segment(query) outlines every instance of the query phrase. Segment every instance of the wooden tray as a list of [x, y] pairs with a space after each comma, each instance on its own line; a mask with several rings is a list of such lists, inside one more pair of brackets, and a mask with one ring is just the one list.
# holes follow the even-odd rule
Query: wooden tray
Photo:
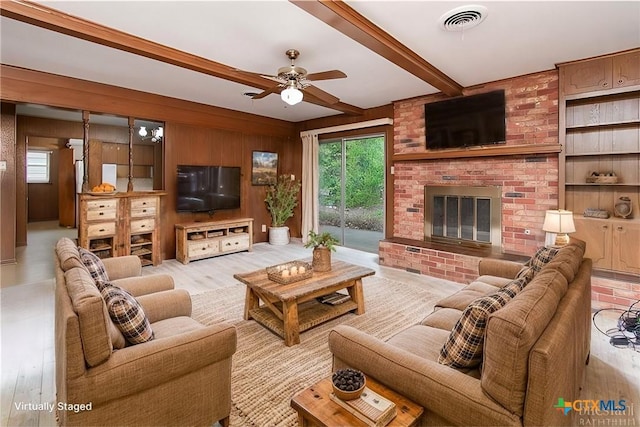
[[[282, 284], [287, 284], [306, 279], [312, 276], [313, 272], [312, 264], [302, 261], [293, 261], [269, 267], [266, 268], [268, 278], [273, 281]], [[283, 271], [290, 271], [293, 266], [297, 269], [301, 267], [305, 268], [305, 272], [301, 274], [290, 275], [283, 276]]]

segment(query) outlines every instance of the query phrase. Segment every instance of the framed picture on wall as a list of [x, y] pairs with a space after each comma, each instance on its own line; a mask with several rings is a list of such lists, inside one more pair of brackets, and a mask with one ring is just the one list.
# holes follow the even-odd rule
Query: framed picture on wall
[[275, 184], [277, 177], [278, 155], [279, 154], [271, 152], [253, 151], [252, 156], [252, 185], [268, 185]]

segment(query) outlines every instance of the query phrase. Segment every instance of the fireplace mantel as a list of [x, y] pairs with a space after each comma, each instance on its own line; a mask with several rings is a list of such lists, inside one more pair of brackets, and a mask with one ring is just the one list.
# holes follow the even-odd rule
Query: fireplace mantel
[[415, 161], [426, 160], [436, 160], [452, 158], [485, 157], [519, 155], [539, 154], [560, 153], [562, 149], [561, 144], [551, 143], [546, 143], [542, 144], [501, 145], [497, 146], [477, 147], [472, 147], [464, 149], [452, 149], [415, 153], [395, 154], [391, 157], [393, 162]]

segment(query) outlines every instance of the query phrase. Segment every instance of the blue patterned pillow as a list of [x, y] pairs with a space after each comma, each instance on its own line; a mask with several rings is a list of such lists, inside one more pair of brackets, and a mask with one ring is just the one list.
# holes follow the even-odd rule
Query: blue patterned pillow
[[107, 309], [112, 320], [124, 336], [127, 341], [132, 344], [140, 344], [152, 340], [154, 336], [150, 323], [138, 301], [131, 295], [123, 289], [110, 283], [102, 283], [101, 294], [106, 303]]

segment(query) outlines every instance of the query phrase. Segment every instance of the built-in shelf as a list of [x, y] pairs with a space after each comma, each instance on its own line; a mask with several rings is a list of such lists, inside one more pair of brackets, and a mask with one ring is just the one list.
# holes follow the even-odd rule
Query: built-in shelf
[[471, 147], [463, 149], [454, 149], [402, 154], [394, 154], [392, 158], [392, 162], [415, 161], [436, 159], [459, 158], [484, 157], [522, 155], [544, 154], [559, 153], [562, 149], [561, 144], [546, 144], [501, 145], [495, 146], [475, 147]]
[[640, 186], [640, 183], [580, 183], [568, 182], [564, 184], [566, 185], [575, 186]]
[[625, 121], [605, 123], [593, 123], [584, 125], [570, 126], [566, 126], [566, 132], [568, 133], [586, 131], [597, 130], [602, 129], [623, 128], [627, 128], [640, 127], [640, 121], [636, 120], [630, 121]]
[[565, 156], [568, 157], [572, 157], [595, 156], [626, 156], [630, 154], [640, 154], [640, 151], [627, 151], [623, 152], [599, 152], [577, 153], [566, 153]]

